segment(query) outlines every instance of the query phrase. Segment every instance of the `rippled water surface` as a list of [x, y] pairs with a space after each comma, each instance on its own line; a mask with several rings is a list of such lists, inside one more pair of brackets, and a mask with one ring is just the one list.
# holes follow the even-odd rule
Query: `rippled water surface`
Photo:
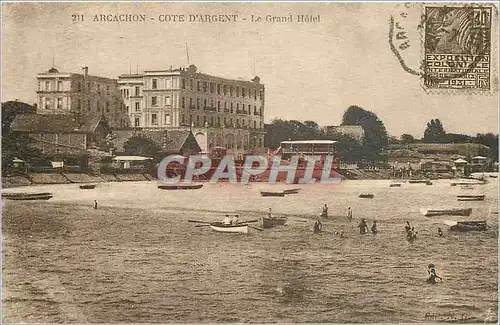
[[[406, 183], [400, 188], [389, 188], [389, 181], [347, 181], [337, 185], [305, 185], [299, 194], [282, 197], [260, 197], [259, 189], [287, 188], [254, 183], [248, 186], [225, 184], [207, 184], [199, 191], [162, 191], [152, 182], [98, 184], [95, 190], [80, 190], [76, 184], [9, 189], [8, 192], [51, 191], [55, 197], [47, 202], [3, 201], [3, 262], [4, 321], [9, 322], [377, 322], [496, 321], [497, 299], [498, 182], [492, 178], [489, 183], [468, 191], [450, 185], [450, 181], [436, 181], [433, 186]], [[244, 234], [220, 234], [186, 221], [190, 219], [213, 221], [222, 219], [224, 212], [239, 213], [241, 220], [253, 219], [264, 214], [270, 206], [275, 214], [289, 216], [288, 225]], [[485, 220], [492, 228], [485, 232], [455, 233], [448, 231], [442, 220]], [[427, 207], [473, 207], [471, 217], [423, 217], [418, 210]], [[334, 218], [324, 222], [325, 233], [312, 234], [312, 219], [326, 202]], [[360, 218], [378, 221], [379, 234], [360, 236], [355, 227]], [[436, 285], [425, 284], [426, 265], [433, 262], [444, 280]], [[486, 194], [486, 200], [481, 202], [457, 202], [456, 195], [465, 193]], [[405, 240], [404, 223], [408, 219], [418, 232], [418, 239], [411, 244]], [[349, 222], [344, 216], [349, 205], [354, 210], [354, 220]], [[374, 199], [357, 198], [363, 192], [374, 193]], [[438, 226], [444, 228], [445, 238], [436, 236]], [[99, 210], [92, 209], [93, 199], [98, 199]], [[344, 231], [348, 238], [340, 238], [335, 231]]]

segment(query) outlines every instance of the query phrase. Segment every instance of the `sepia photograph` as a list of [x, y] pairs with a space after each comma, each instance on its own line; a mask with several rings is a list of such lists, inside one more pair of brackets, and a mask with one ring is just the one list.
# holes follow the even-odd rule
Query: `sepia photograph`
[[498, 323], [499, 95], [499, 42], [498, 1], [462, 2], [182, 2], [5, 2], [1, 3], [1, 120], [1, 171], [2, 323]]

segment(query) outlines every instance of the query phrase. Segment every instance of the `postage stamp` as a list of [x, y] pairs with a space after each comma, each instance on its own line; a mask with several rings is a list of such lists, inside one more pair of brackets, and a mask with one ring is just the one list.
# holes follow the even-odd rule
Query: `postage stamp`
[[456, 89], [471, 89], [481, 91], [488, 91], [491, 87], [491, 38], [492, 8], [478, 5], [456, 6], [437, 6], [424, 6], [425, 31], [423, 44], [424, 50], [424, 87], [429, 88]]

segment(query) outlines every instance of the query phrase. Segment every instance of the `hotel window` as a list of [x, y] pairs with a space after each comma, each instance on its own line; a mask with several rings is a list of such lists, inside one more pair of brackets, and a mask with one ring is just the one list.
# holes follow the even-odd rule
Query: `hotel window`
[[260, 91], [259, 96], [260, 100], [263, 100], [264, 93], [262, 92], [264, 91]]
[[91, 83], [89, 83], [91, 82], [87, 83], [87, 91], [90, 92], [91, 90]]
[[200, 100], [201, 99], [197, 98], [197, 102], [196, 107], [199, 111], [200, 108]]
[[62, 107], [63, 103], [62, 98], [57, 98], [57, 109], [62, 109]]
[[62, 81], [58, 81], [57, 84], [57, 91], [62, 91], [63, 86], [63, 82]]
[[221, 85], [219, 84], [217, 84], [217, 94], [221, 94]]
[[50, 87], [50, 81], [45, 81], [45, 89], [46, 91], [50, 91], [51, 90]]
[[214, 126], [214, 118], [213, 115], [210, 119], [210, 126]]
[[158, 123], [157, 118], [157, 114], [153, 113], [151, 116], [151, 124], [153, 125], [157, 125]]
[[137, 86], [135, 88], [135, 96], [139, 96], [140, 94], [140, 88], [141, 87]]
[[227, 95], [228, 91], [228, 86], [224, 85], [223, 86], [223, 94], [226, 95]]
[[245, 104], [242, 104], [242, 110], [244, 113], [245, 109]]
[[220, 112], [221, 106], [221, 104], [219, 100], [217, 103], [217, 111]]
[[203, 91], [206, 92], [207, 92], [208, 87], [207, 82], [203, 82]]
[[189, 98], [189, 108], [192, 108], [193, 106], [193, 99], [191, 98]]
[[197, 81], [197, 90], [200, 91], [201, 91], [201, 82], [199, 81]]
[[159, 80], [155, 79], [152, 79], [152, 89], [156, 89], [158, 88], [157, 85], [157, 81]]
[[106, 112], [110, 112], [109, 103], [110, 102], [106, 102]]
[[125, 107], [126, 113], [130, 113], [129, 106], [130, 105], [126, 105]]
[[88, 100], [87, 103], [87, 107], [88, 111], [91, 111], [91, 100]]
[[221, 121], [220, 117], [217, 117], [217, 126], [220, 126], [221, 122]]
[[233, 96], [234, 91], [234, 87], [231, 86], [230, 89], [230, 96]]
[[77, 102], [77, 110], [80, 110], [81, 108], [81, 99], [78, 99]]
[[224, 121], [224, 126], [228, 125], [227, 124], [226, 116], [225, 118], [224, 116], [223, 123]]
[[210, 83], [209, 85], [210, 89], [210, 93], [214, 93], [215, 84], [214, 83]]
[[233, 103], [231, 103], [230, 106], [230, 113], [233, 113]]
[[100, 84], [97, 84], [97, 93], [100, 94]]
[[242, 93], [242, 97], [244, 98], [246, 94], [245, 88], [242, 87], [241, 91]]
[[214, 105], [214, 101], [215, 100], [211, 99], [211, 103], [210, 107], [212, 108], [216, 107]]
[[239, 103], [236, 104], [236, 110], [238, 114], [239, 112]]
[[157, 106], [157, 96], [152, 96], [151, 98], [151, 102], [152, 106]]
[[185, 97], [181, 97], [181, 107], [184, 108], [185, 108]]
[[224, 111], [227, 110], [227, 102], [224, 102]]
[[185, 79], [181, 79], [181, 85], [182, 89], [183, 89], [187, 88], [185, 86]]
[[164, 125], [170, 125], [171, 123], [171, 119], [170, 114], [165, 114], [164, 117]]
[[137, 127], [141, 126], [140, 125], [140, 118], [136, 117], [134, 122], [134, 126]]
[[240, 87], [236, 87], [236, 97], [239, 97], [240, 95]]
[[185, 114], [182, 114], [181, 117], [181, 124], [185, 124]]
[[193, 90], [193, 81], [191, 78], [189, 81], [190, 90]]
[[203, 116], [203, 125], [204, 127], [207, 123], [207, 116]]
[[140, 111], [140, 104], [141, 103], [137, 102], [135, 104], [135, 109], [136, 113], [138, 111]]
[[170, 95], [166, 95], [168, 96], [165, 96], [165, 105], [170, 106], [172, 105], [172, 99]]
[[107, 95], [110, 95], [110, 87], [108, 86], [106, 86], [106, 89]]
[[207, 99], [204, 99], [204, 109], [206, 109], [207, 105]]
[[81, 82], [77, 82], [77, 92], [81, 92], [82, 90], [82, 83]]
[[97, 111], [100, 112], [100, 103], [98, 100], [96, 103]]
[[257, 90], [254, 90], [254, 100], [257, 100]]
[[200, 122], [199, 116], [196, 116], [196, 126], [199, 126]]

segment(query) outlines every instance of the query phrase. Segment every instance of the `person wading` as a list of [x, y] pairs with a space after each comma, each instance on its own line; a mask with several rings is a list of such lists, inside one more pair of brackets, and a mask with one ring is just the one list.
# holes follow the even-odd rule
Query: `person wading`
[[353, 218], [351, 207], [348, 207], [347, 218], [350, 220], [352, 220], [352, 216]]
[[373, 235], [376, 235], [378, 232], [377, 225], [376, 221], [373, 221], [373, 223], [371, 227], [371, 231]]
[[427, 273], [428, 271], [427, 283], [434, 284], [438, 283], [437, 282], [436, 279], [440, 279], [442, 282], [442, 278], [436, 274], [436, 272], [434, 264], [429, 264], [428, 266]]
[[322, 211], [320, 217], [322, 217], [327, 218], [328, 216], [328, 209], [327, 204], [324, 204], [323, 208], [322, 206]]
[[93, 208], [96, 209], [98, 208], [98, 205], [97, 200], [94, 200]]
[[365, 221], [365, 219], [361, 219], [360, 223], [358, 225], [360, 232], [360, 234], [364, 234], [368, 232], [368, 227]]
[[318, 233], [322, 231], [322, 224], [320, 220], [318, 219], [317, 218], [313, 226], [313, 231], [314, 233]]

